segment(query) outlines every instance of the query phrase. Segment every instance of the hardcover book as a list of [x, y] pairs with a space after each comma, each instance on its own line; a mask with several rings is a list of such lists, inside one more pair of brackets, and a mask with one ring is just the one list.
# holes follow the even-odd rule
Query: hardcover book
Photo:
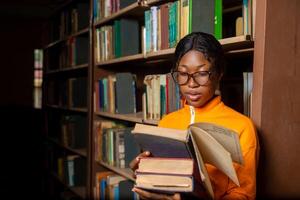
[[[150, 151], [153, 157], [166, 158], [173, 158], [177, 159], [188, 158], [193, 159], [196, 164], [193, 174], [194, 178], [201, 181], [208, 194], [212, 198], [214, 198], [214, 193], [212, 187], [205, 164], [211, 164], [228, 176], [235, 184], [240, 185], [233, 165], [233, 161], [239, 164], [243, 164], [243, 157], [239, 141], [238, 134], [232, 130], [226, 128], [215, 124], [207, 123], [194, 123], [189, 126], [187, 130], [180, 130], [147, 125], [137, 124], [132, 132], [137, 142], [143, 151]], [[159, 189], [163, 187], [163, 184], [170, 184], [172, 180], [164, 182], [156, 187], [155, 186], [155, 182], [149, 187], [144, 187], [144, 189]], [[187, 187], [187, 183], [183, 181], [182, 183], [182, 187]], [[149, 180], [148, 182], [155, 181], [153, 180]], [[160, 168], [159, 164], [156, 168]], [[157, 173], [161, 175], [165, 173]]]

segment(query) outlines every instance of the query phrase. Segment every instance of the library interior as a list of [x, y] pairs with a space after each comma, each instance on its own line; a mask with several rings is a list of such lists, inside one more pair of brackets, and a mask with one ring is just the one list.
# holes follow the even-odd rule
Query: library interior
[[[300, 119], [300, 1], [295, 0], [75, 0], [4, 0], [0, 2], [1, 42], [1, 92], [0, 105], [2, 132], [1, 145], [1, 180], [0, 193], [3, 197], [56, 200], [153, 199], [300, 199]], [[196, 91], [204, 91], [206, 87], [215, 89], [204, 105], [193, 103], [198, 99], [205, 98], [205, 93], [196, 95]], [[244, 122], [247, 122], [256, 138], [254, 152], [251, 145], [252, 138], [248, 137]], [[221, 47], [223, 71], [216, 77], [215, 68], [219, 66], [217, 51]], [[206, 60], [211, 69], [194, 64]], [[212, 172], [212, 167], [220, 174], [217, 182]], [[244, 180], [252, 175], [251, 184]], [[212, 108], [214, 103], [224, 105]], [[235, 113], [236, 118], [226, 113]], [[254, 163], [249, 171], [249, 162]]]

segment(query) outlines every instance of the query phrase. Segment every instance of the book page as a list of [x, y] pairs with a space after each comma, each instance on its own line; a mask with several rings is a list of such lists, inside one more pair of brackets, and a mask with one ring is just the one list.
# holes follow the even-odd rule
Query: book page
[[224, 127], [213, 124], [207, 123], [195, 123], [194, 125], [204, 130], [209, 134], [219, 143], [230, 153], [233, 161], [238, 163], [240, 164], [244, 164], [243, 156], [241, 150], [239, 138], [237, 133], [231, 130]]
[[[190, 139], [191, 137], [192, 142], [196, 157], [196, 159], [199, 171], [202, 182], [203, 180], [204, 186], [208, 192], [208, 193], [214, 200], [214, 194], [212, 186], [210, 180], [209, 176], [204, 163], [201, 155], [197, 146], [197, 145], [196, 141], [192, 134], [190, 134]], [[190, 131], [189, 133], [191, 133]]]
[[134, 134], [139, 134], [139, 133], [157, 136], [168, 138], [176, 140], [183, 142], [186, 142], [187, 140], [187, 131], [185, 130], [181, 130], [168, 128], [164, 128], [155, 126], [149, 125], [140, 124], [136, 123], [135, 127], [132, 132]]
[[214, 165], [216, 167], [228, 176], [233, 182], [239, 186], [239, 182], [234, 168], [233, 165], [230, 153], [210, 135], [208, 133], [201, 129], [197, 127], [191, 126], [190, 129], [190, 133], [195, 141], [196, 144], [200, 154], [201, 154], [204, 162], [207, 163]]

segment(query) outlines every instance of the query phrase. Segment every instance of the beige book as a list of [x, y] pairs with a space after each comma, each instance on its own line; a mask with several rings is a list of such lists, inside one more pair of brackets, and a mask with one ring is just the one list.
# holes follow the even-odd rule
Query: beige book
[[236, 36], [240, 36], [244, 34], [243, 27], [243, 17], [238, 17], [236, 20]]

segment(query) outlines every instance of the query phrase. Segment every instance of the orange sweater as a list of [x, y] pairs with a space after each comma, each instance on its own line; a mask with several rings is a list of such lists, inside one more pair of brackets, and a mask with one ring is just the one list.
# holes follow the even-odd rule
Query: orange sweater
[[[244, 158], [244, 166], [234, 164], [240, 184], [240, 188], [236, 185], [224, 174], [212, 165], [206, 164], [209, 176], [211, 180], [215, 195], [215, 199], [228, 199], [232, 200], [241, 199], [255, 199], [256, 193], [256, 168], [258, 157], [259, 147], [255, 129], [251, 120], [247, 117], [237, 112], [223, 104], [219, 95], [209, 102], [203, 107], [199, 108], [195, 108], [195, 117], [194, 122], [203, 122], [214, 123], [234, 130], [239, 134], [240, 142]], [[162, 127], [180, 129], [187, 129], [190, 123], [191, 117], [189, 105], [185, 105], [182, 109], [167, 115], [159, 122], [159, 126]]]

